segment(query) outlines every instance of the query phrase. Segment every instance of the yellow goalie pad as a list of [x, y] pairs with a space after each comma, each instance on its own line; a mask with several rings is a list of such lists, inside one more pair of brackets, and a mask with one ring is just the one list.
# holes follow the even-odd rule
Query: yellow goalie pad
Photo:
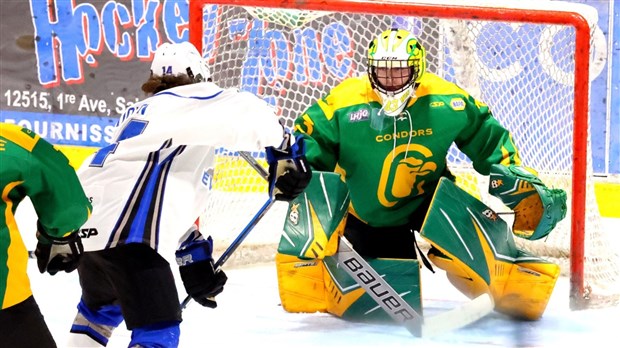
[[324, 269], [322, 260], [315, 259], [309, 260], [302, 260], [294, 256], [278, 253], [276, 256], [276, 264], [279, 292], [282, 305], [285, 310], [289, 312], [300, 312], [304, 313], [323, 312], [327, 312], [327, 299], [324, 278]]
[[344, 279], [335, 280], [336, 275], [328, 271], [323, 261], [318, 259], [312, 260], [304, 260], [288, 255], [276, 254], [276, 263], [280, 297], [283, 308], [289, 312], [311, 313], [316, 312], [328, 312], [342, 318], [344, 314], [365, 292], [363, 288], [357, 287], [351, 291], [343, 291], [339, 288], [339, 284], [348, 280]]
[[[337, 266], [333, 258], [306, 260], [284, 254], [276, 254], [276, 265], [280, 298], [283, 308], [289, 312], [301, 312], [305, 313], [322, 312], [327, 312], [344, 319], [359, 321], [392, 321], [387, 313], [377, 307], [377, 303], [342, 268]], [[421, 314], [419, 266], [418, 260], [382, 259], [368, 259], [369, 264], [415, 309]]]
[[559, 266], [541, 258], [529, 254], [516, 247], [512, 232], [506, 223], [495, 212], [478, 200], [465, 192], [449, 180], [441, 179], [430, 206], [421, 231], [421, 236], [433, 246], [428, 255], [430, 260], [438, 267], [446, 271], [449, 280], [458, 289], [470, 298], [474, 298], [484, 293], [488, 293], [493, 296], [497, 311], [522, 319], [536, 320], [541, 317], [546, 307], [559, 275]]
[[491, 260], [488, 267], [491, 272], [490, 284], [463, 262], [440, 252], [436, 249], [431, 249], [428, 255], [430, 260], [438, 267], [446, 271], [449, 281], [460, 291], [470, 298], [474, 298], [484, 293], [490, 293], [495, 300], [495, 310], [519, 319], [536, 320], [543, 315], [560, 273], [559, 266], [534, 257], [524, 255], [525, 260], [515, 263]]

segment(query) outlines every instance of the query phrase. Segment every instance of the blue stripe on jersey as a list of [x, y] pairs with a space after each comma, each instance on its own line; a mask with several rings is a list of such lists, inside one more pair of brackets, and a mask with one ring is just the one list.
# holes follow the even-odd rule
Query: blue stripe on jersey
[[147, 161], [145, 163], [144, 169], [138, 177], [121, 213], [110, 235], [106, 248], [110, 248], [115, 247], [119, 244], [124, 244], [126, 239], [126, 234], [124, 233], [127, 225], [137, 210], [136, 206], [140, 204], [141, 193], [144, 189], [145, 184], [148, 180], [155, 164], [157, 162], [159, 151], [149, 153]]
[[187, 146], [180, 146], [175, 149], [163, 160], [159, 162], [160, 150], [170, 147], [172, 141], [168, 140], [158, 151], [150, 153], [143, 170], [139, 177], [111, 234], [106, 249], [120, 244], [139, 243], [146, 244], [157, 251], [159, 239], [159, 223], [165, 190], [165, 185], [173, 159], [184, 151]]
[[155, 94], [154, 96], [169, 95], [181, 98], [192, 99], [203, 100], [207, 100], [212, 99], [216, 97], [224, 91], [222, 90], [210, 96], [184, 96], [168, 91], [163, 91]]

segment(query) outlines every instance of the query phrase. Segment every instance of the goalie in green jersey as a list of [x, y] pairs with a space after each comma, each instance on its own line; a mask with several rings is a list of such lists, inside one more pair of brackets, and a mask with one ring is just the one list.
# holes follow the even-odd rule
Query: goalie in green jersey
[[[383, 32], [369, 44], [367, 75], [345, 79], [296, 119], [295, 134], [304, 136], [307, 158], [314, 171], [339, 173], [346, 187], [341, 189], [335, 181], [311, 182], [304, 195], [292, 202], [278, 250], [277, 263], [280, 296], [285, 309], [294, 312], [326, 311], [344, 317], [369, 316], [374, 305], [363, 296], [363, 289], [349, 290], [325, 257], [337, 253], [338, 237], [343, 234], [359, 254], [376, 265], [381, 262], [386, 280], [399, 279], [398, 293], [416, 293], [410, 298], [414, 308], [420, 308], [419, 260], [428, 261], [423, 254], [417, 252], [416, 235], [425, 225], [434, 227], [433, 233], [418, 234], [433, 245], [427, 257], [438, 267], [445, 270], [449, 278], [458, 289], [472, 298], [483, 293], [493, 295], [496, 310], [518, 318], [537, 319], [542, 315], [559, 274], [559, 266], [516, 249], [511, 232], [509, 238], [484, 240], [486, 234], [475, 234], [477, 225], [467, 224], [458, 233], [445, 221], [467, 222], [472, 220], [466, 211], [477, 209], [459, 194], [459, 188], [447, 195], [436, 192], [441, 180], [455, 181], [446, 164], [447, 153], [453, 143], [471, 160], [476, 171], [491, 176], [490, 193], [498, 197], [515, 212], [514, 235], [531, 240], [545, 237], [566, 214], [566, 192], [547, 188], [537, 176], [523, 166], [510, 134], [493, 116], [488, 106], [459, 87], [427, 71], [425, 49], [410, 32], [400, 29], [390, 29]], [[455, 251], [448, 242], [457, 233], [470, 236]], [[505, 234], [503, 225], [492, 224], [486, 229], [493, 236]], [[463, 258], [462, 250], [486, 250]], [[323, 199], [325, 191], [339, 200]], [[459, 209], [444, 210], [446, 203]], [[491, 245], [490, 249], [480, 248], [480, 244]], [[415, 272], [405, 272], [417, 267]]]
[[48, 272], [51, 276], [61, 271], [70, 272], [76, 269], [83, 249], [78, 231], [90, 215], [92, 207], [82, 188], [75, 171], [66, 157], [49, 143], [31, 131], [16, 125], [0, 122], [0, 189], [2, 193], [0, 227], [0, 341], [3, 347], [57, 347], [33, 296], [27, 272], [28, 252], [17, 225], [15, 215], [18, 205], [28, 196], [37, 214], [37, 237], [38, 241], [35, 252], [40, 273]]

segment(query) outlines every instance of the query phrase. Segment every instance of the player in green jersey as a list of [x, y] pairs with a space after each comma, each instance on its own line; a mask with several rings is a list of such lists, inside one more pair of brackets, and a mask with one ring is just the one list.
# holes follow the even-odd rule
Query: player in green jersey
[[[426, 70], [426, 52], [421, 43], [408, 31], [399, 28], [383, 31], [369, 46], [367, 75], [345, 79], [295, 120], [295, 135], [303, 135], [307, 149], [306, 156], [314, 171], [339, 172], [348, 189], [350, 202], [348, 212], [341, 223], [332, 223], [328, 226], [343, 227], [343, 231], [326, 231], [328, 238], [342, 233], [361, 256], [370, 259], [384, 258], [406, 260], [427, 259], [416, 253], [416, 232], [421, 231], [441, 178], [454, 179], [445, 160], [452, 143], [471, 160], [476, 171], [483, 175], [491, 175], [493, 186], [489, 191], [515, 211], [514, 233], [529, 240], [545, 237], [566, 214], [566, 195], [564, 191], [548, 189], [532, 172], [524, 168], [510, 133], [494, 117], [488, 106], [456, 85]], [[433, 246], [428, 258], [450, 275], [482, 280], [455, 286], [472, 297], [486, 291], [493, 295], [498, 310], [534, 320], [542, 314], [559, 273], [556, 265], [535, 258], [535, 263], [545, 265], [531, 274], [542, 275], [532, 280], [522, 274], [510, 273], [515, 262], [508, 262], [507, 273], [491, 280], [476, 273], [478, 265], [458, 257], [445, 248], [437, 238], [428, 239]], [[282, 239], [277, 262], [281, 297], [285, 309], [308, 311], [323, 310], [342, 316], [355, 305], [356, 298], [347, 299], [345, 291], [337, 295], [323, 290], [321, 283], [339, 284], [336, 280], [328, 282], [335, 272], [321, 270], [322, 262], [298, 264], [301, 248], [311, 244], [312, 240], [294, 243], [294, 233], [289, 233], [288, 240]], [[289, 210], [289, 219], [302, 226], [298, 220], [315, 213], [316, 203], [308, 214], [299, 210], [305, 203], [293, 201]], [[499, 261], [487, 255], [475, 255], [481, 269], [491, 268]], [[536, 304], [519, 307], [519, 303], [504, 304], [503, 298], [516, 293], [515, 297]], [[314, 259], [321, 260], [329, 246], [338, 243], [322, 243]], [[519, 283], [526, 284], [513, 291], [507, 284]], [[448, 229], [440, 229], [445, 237], [453, 232]], [[322, 184], [324, 192], [337, 192]], [[465, 215], [451, 218], [471, 221]], [[517, 250], [510, 245], [509, 254], [517, 254]], [[456, 212], [466, 212], [468, 207], [464, 205]], [[465, 243], [480, 243], [476, 238]], [[332, 296], [339, 304], [329, 302]], [[537, 267], [520, 265], [530, 270]], [[521, 260], [516, 255], [510, 260]]]
[[53, 275], [60, 271], [70, 272], [76, 269], [83, 248], [77, 231], [89, 217], [92, 208], [85, 194], [73, 168], [66, 157], [49, 143], [30, 130], [12, 124], [0, 123], [0, 187], [1, 193], [0, 208], [2, 212], [0, 219], [0, 342], [3, 347], [57, 347], [33, 296], [27, 272], [28, 252], [20, 233], [15, 218], [15, 213], [20, 202], [26, 197], [30, 199], [38, 216], [37, 227], [37, 246], [35, 251], [38, 267], [41, 273], [47, 272]]

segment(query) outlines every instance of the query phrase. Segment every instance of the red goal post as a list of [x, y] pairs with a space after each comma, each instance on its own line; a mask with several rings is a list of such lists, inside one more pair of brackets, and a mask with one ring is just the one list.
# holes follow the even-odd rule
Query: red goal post
[[[570, 72], [572, 82], [572, 150], [570, 156], [570, 187], [565, 188], [570, 192], [570, 216], [570, 226], [567, 232], [570, 239], [570, 294], [572, 308], [577, 309], [585, 307], [591, 294], [584, 274], [586, 222], [587, 183], [591, 176], [588, 171], [589, 161], [588, 119], [590, 83], [589, 79], [592, 21], [581, 12], [568, 9], [555, 10], [550, 7], [539, 6], [527, 7], [534, 2], [526, 1], [509, 2], [515, 7], [499, 7], [507, 4], [488, 5], [490, 1], [437, 1], [395, 2], [381, 1], [313, 0], [300, 1], [290, 0], [218, 0], [214, 1], [198, 0], [190, 0], [190, 20], [189, 27], [190, 41], [204, 54], [208, 54], [203, 47], [205, 33], [204, 10], [205, 5], [263, 8], [276, 10], [315, 11], [325, 12], [430, 18], [471, 21], [469, 20], [495, 22], [555, 25], [574, 28], [574, 70]], [[366, 45], [368, 42], [356, 42], [357, 45]]]

